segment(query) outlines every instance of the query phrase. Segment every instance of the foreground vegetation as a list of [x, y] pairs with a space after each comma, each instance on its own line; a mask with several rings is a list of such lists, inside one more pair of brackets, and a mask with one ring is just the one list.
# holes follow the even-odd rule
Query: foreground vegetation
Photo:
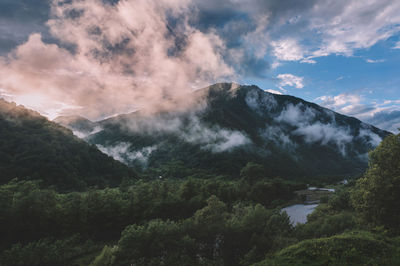
[[305, 184], [264, 177], [265, 169], [251, 162], [241, 170], [240, 179], [232, 180], [216, 176], [203, 179], [197, 176], [177, 179], [170, 178], [138, 180], [126, 178], [117, 188], [92, 188], [78, 192], [67, 192], [49, 187], [47, 182], [14, 179], [0, 187], [0, 265], [400, 265], [400, 210], [398, 206], [400, 191], [400, 135], [393, 135], [386, 138], [375, 151], [370, 154], [370, 167], [363, 177], [339, 188], [336, 193], [310, 215], [308, 223], [294, 226], [290, 224], [288, 216], [280, 211], [283, 206], [296, 200], [294, 191], [306, 188]]
[[79, 265], [80, 259], [101, 253], [95, 261], [113, 260], [115, 265], [127, 265], [134, 262], [140, 265], [159, 265], [163, 263], [168, 265], [219, 264], [223, 262], [231, 264], [243, 263], [248, 264], [261, 260], [268, 252], [295, 242], [291, 235], [293, 229], [286, 215], [279, 212], [278, 206], [294, 197], [292, 192], [305, 186], [301, 184], [292, 183], [277, 179], [273, 180], [265, 179], [250, 182], [245, 178], [238, 181], [229, 181], [217, 179], [198, 179], [190, 178], [186, 180], [172, 180], [138, 181], [132, 184], [123, 184], [119, 188], [93, 189], [83, 192], [59, 193], [51, 189], [40, 188], [39, 182], [14, 180], [0, 187], [0, 227], [2, 254], [0, 260], [0, 264], [11, 265]]

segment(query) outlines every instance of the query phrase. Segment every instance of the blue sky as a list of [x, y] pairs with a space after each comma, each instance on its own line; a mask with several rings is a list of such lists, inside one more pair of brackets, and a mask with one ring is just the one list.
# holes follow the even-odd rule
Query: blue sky
[[221, 81], [234, 81], [247, 84], [254, 84], [271, 92], [293, 95], [395, 132], [400, 125], [400, 1], [394, 0], [311, 0], [307, 1], [285, 0], [158, 0], [88, 0], [84, 1], [44, 0], [0, 0], [0, 97], [15, 101], [37, 110], [51, 118], [61, 114], [77, 113], [93, 119], [127, 111], [148, 105], [157, 106], [170, 104], [165, 99], [175, 102], [185, 94], [185, 88], [197, 88]]
[[[400, 49], [395, 49], [397, 36], [391, 38], [380, 41], [368, 48], [355, 50], [353, 55], [349, 56], [339, 55], [331, 55], [315, 59], [316, 63], [311, 64], [289, 61], [284, 61], [277, 67], [270, 70], [270, 75], [279, 79], [243, 79], [247, 83], [255, 83], [263, 88], [267, 88], [278, 93], [294, 95], [309, 101], [317, 103], [336, 110], [342, 113], [357, 117], [368, 122], [373, 122], [396, 133], [400, 121], [398, 118], [394, 119], [394, 124], [387, 125], [387, 121], [382, 121], [382, 125], [378, 123], [373, 115], [381, 113], [389, 113], [400, 110]], [[302, 86], [288, 84], [282, 87], [282, 81], [277, 77], [285, 73], [289, 73], [297, 77]]]

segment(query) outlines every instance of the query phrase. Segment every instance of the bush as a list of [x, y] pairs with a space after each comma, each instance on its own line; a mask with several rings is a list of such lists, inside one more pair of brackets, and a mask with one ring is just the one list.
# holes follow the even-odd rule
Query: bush
[[254, 265], [256, 266], [271, 265], [362, 265], [398, 265], [399, 259], [398, 255], [399, 247], [394, 242], [377, 235], [367, 232], [353, 232], [326, 238], [306, 240], [286, 248], [269, 257], [265, 260]]
[[376, 149], [370, 153], [370, 162], [369, 167], [364, 177], [360, 178], [357, 182], [351, 198], [354, 207], [362, 216], [366, 222], [370, 222], [375, 225], [382, 225], [388, 228], [396, 231], [400, 231], [400, 209], [398, 205], [400, 201], [400, 135], [391, 135], [384, 139]]

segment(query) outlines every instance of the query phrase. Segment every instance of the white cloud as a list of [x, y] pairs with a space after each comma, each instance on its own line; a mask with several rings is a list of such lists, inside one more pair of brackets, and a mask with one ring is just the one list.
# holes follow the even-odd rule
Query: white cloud
[[211, 127], [201, 122], [198, 114], [194, 110], [191, 112], [186, 112], [182, 113], [178, 112], [173, 112], [166, 114], [155, 115], [155, 114], [133, 117], [121, 125], [127, 130], [137, 133], [148, 134], [160, 133], [175, 134], [185, 141], [191, 143], [201, 145], [202, 148], [216, 153], [221, 152], [228, 151], [234, 148], [251, 143], [251, 140], [243, 133], [239, 131], [222, 128], [218, 126], [213, 126]]
[[293, 135], [302, 136], [307, 143], [319, 143], [322, 145], [326, 145], [329, 143], [335, 145], [344, 157], [346, 154], [346, 145], [352, 142], [354, 138], [347, 127], [340, 126], [336, 124], [335, 116], [329, 112], [324, 112], [331, 117], [329, 123], [322, 123], [317, 119], [321, 115], [318, 110], [306, 106], [300, 103], [296, 105], [288, 104], [274, 120], [280, 123], [284, 122], [296, 128], [292, 133]]
[[290, 74], [280, 74], [276, 77], [280, 80], [279, 85], [282, 86], [287, 86], [294, 87], [300, 89], [304, 87], [303, 79], [305, 78], [297, 76]]
[[383, 59], [379, 59], [375, 60], [371, 59], [366, 59], [366, 62], [369, 63], [381, 63], [386, 61]]
[[[370, 0], [366, 1], [352, 0], [337, 0], [335, 1], [310, 1], [306, 4], [292, 5], [285, 7], [274, 2], [270, 5], [266, 3], [260, 5], [270, 9], [277, 8], [272, 11], [276, 20], [267, 33], [271, 35], [271, 41], [272, 55], [282, 61], [298, 61], [304, 63], [315, 63], [314, 58], [332, 55], [352, 56], [357, 49], [366, 49], [399, 33], [400, 29], [400, 1], [384, 0]], [[256, 5], [253, 9], [253, 13], [258, 13], [264, 11]], [[400, 50], [400, 41], [392, 48]], [[256, 1], [243, 1], [250, 5]]]
[[[20, 95], [33, 94], [48, 98], [48, 102], [30, 98], [36, 104], [41, 104], [39, 111], [51, 109], [54, 102], [60, 102], [67, 106], [80, 106], [72, 112], [96, 119], [112, 114], [129, 112], [133, 109], [148, 109], [154, 111], [165, 109], [174, 109], [178, 106], [190, 105], [191, 85], [202, 88], [223, 78], [233, 79], [235, 75], [234, 70], [224, 61], [223, 52], [227, 49], [225, 43], [215, 31], [203, 32], [188, 22], [197, 13], [192, 7], [192, 0], [147, 0], [125, 0], [112, 4], [108, 1], [94, 0], [85, 1], [75, 0], [68, 1], [52, 0], [50, 20], [46, 23], [53, 38], [58, 41], [51, 44], [44, 42], [42, 33], [34, 33], [29, 36], [28, 40], [6, 56], [0, 56], [0, 86], [7, 94], [15, 96], [16, 101]], [[178, 25], [172, 28], [169, 24], [169, 19], [175, 19]], [[72, 12], [78, 10], [80, 15], [71, 16]], [[179, 50], [176, 44], [180, 40]], [[75, 47], [68, 50], [64, 47]]]
[[[322, 96], [315, 99], [318, 102], [323, 106], [334, 110], [345, 115], [354, 116], [361, 120], [371, 124], [379, 128], [393, 132], [397, 132], [397, 129], [400, 125], [400, 100], [385, 100], [382, 102], [365, 102], [362, 96], [354, 94], [340, 94], [336, 96]], [[371, 137], [371, 141], [376, 142], [377, 137]]]
[[312, 59], [310, 58], [312, 57], [307, 57], [309, 58], [305, 58], [300, 61], [302, 63], [316, 64], [317, 63], [316, 60]]
[[300, 104], [296, 105], [290, 104], [288, 104], [282, 111], [279, 115], [279, 116], [275, 118], [276, 121], [281, 122], [285, 122], [293, 126], [301, 126], [305, 124], [309, 124], [315, 117], [316, 114], [314, 110], [310, 108], [306, 108], [304, 105]]
[[353, 141], [353, 137], [351, 135], [349, 130], [345, 128], [338, 126], [334, 124], [324, 124], [317, 122], [317, 123], [306, 125], [295, 130], [293, 134], [304, 136], [307, 143], [313, 143], [318, 142], [325, 145], [331, 142], [335, 143], [343, 155], [345, 155], [346, 151], [345, 149], [347, 144]]
[[140, 163], [144, 166], [146, 166], [149, 158], [152, 152], [157, 149], [157, 146], [151, 146], [145, 147], [139, 150], [132, 150], [131, 144], [124, 142], [117, 142], [116, 144], [108, 146], [104, 145], [96, 145], [99, 150], [115, 159], [128, 165], [136, 161]]
[[384, 105], [393, 104], [400, 104], [400, 100], [385, 100], [383, 103]]
[[[269, 94], [263, 93], [259, 90], [250, 90], [246, 95], [246, 96], [245, 100], [247, 105], [252, 109], [258, 112], [270, 111], [271, 110], [277, 106], [278, 104], [274, 96]], [[278, 94], [280, 93], [275, 93]]]
[[282, 95], [283, 94], [279, 91], [271, 89], [267, 89], [266, 91], [274, 94]]
[[349, 104], [358, 104], [361, 100], [362, 99], [360, 95], [345, 93], [334, 96], [328, 96], [330, 95], [321, 96], [315, 99], [316, 101], [320, 101], [322, 106], [333, 109], [337, 109], [337, 107], [340, 107]]
[[400, 24], [400, 1], [394, 1], [371, 0], [367, 2], [354, 0], [352, 1], [321, 1], [314, 7], [310, 13], [310, 23], [309, 30], [317, 31], [321, 40], [316, 51], [313, 52], [314, 56], [323, 56], [331, 54], [340, 54], [350, 56], [353, 54], [354, 50], [368, 48], [380, 41], [385, 40], [400, 31], [399, 22]]
[[304, 58], [304, 52], [303, 50], [296, 40], [291, 38], [287, 38], [289, 39], [285, 39], [277, 41], [272, 42], [271, 44], [273, 48], [273, 54], [278, 60], [287, 61], [298, 61]]

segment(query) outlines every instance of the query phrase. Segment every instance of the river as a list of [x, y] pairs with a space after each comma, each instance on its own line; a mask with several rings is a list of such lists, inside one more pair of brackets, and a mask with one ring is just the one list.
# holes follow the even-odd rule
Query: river
[[282, 213], [284, 210], [288, 215], [290, 219], [290, 222], [294, 225], [301, 223], [303, 224], [307, 222], [307, 215], [311, 214], [315, 209], [318, 205], [319, 204], [307, 204], [309, 205], [301, 204], [296, 204], [282, 209]]

